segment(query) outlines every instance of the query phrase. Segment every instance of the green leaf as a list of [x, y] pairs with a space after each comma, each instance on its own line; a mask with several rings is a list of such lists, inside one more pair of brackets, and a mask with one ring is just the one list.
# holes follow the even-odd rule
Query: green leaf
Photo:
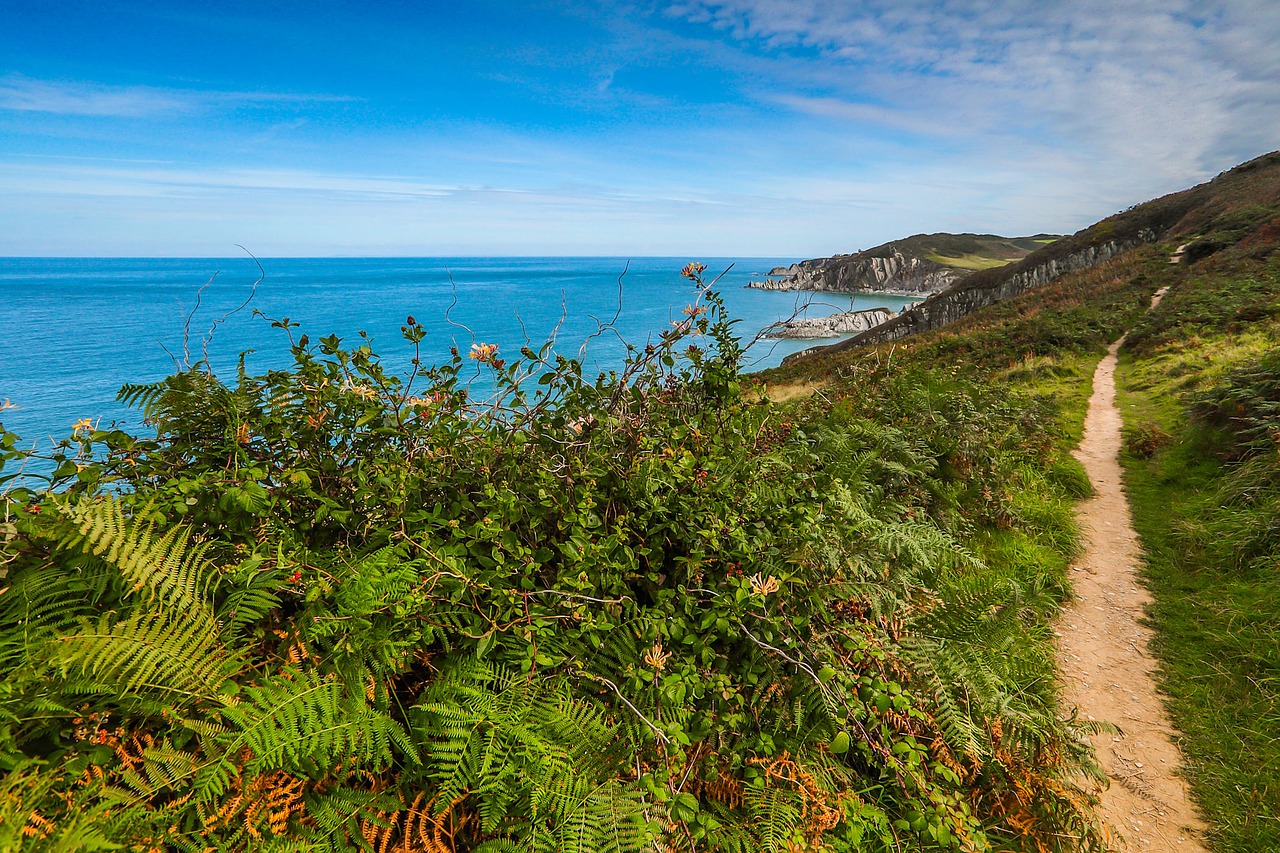
[[850, 746], [850, 734], [846, 731], [841, 729], [832, 739], [830, 745], [830, 749], [833, 754], [842, 755], [846, 753]]

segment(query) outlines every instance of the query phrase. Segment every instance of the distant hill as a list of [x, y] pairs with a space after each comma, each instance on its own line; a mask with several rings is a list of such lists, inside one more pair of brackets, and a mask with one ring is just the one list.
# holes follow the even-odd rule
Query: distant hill
[[[978, 271], [953, 281], [948, 287], [875, 328], [822, 350], [830, 351], [888, 341], [947, 325], [982, 307], [1002, 302], [1071, 273], [1089, 268], [1138, 247], [1162, 241], [1175, 241], [1181, 250], [1171, 262], [1194, 263], [1235, 242], [1246, 232], [1280, 214], [1280, 150], [1258, 157], [1219, 175], [1209, 182], [1135, 206], [1071, 235], [1050, 242], [1014, 263]], [[791, 356], [790, 361], [820, 350], [815, 349]], [[891, 244], [870, 251], [891, 251]]]
[[808, 260], [772, 270], [768, 279], [749, 283], [748, 287], [770, 290], [807, 290], [850, 293], [894, 293], [910, 295], [927, 295], [944, 290], [974, 271], [998, 268], [1019, 260], [1057, 240], [1058, 236], [1045, 234], [1011, 238], [988, 234], [964, 234], [936, 233], [915, 235], [851, 254]]

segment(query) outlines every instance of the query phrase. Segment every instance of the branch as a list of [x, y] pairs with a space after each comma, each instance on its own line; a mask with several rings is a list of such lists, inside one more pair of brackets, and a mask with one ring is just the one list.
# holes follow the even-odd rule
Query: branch
[[253, 282], [249, 295], [239, 306], [213, 321], [202, 344], [203, 361], [208, 367], [208, 348], [217, 327], [248, 306], [255, 296], [258, 285], [265, 279], [265, 271], [258, 259], [246, 248], [239, 244], [234, 244], [248, 254], [257, 266], [259, 271], [259, 277]]

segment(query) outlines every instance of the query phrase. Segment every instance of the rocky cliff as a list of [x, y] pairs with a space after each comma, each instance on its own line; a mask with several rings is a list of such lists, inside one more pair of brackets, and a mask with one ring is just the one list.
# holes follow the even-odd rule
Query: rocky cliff
[[[839, 343], [813, 348], [786, 358], [785, 362], [817, 353], [828, 354], [864, 345], [892, 341], [919, 332], [940, 328], [974, 311], [1021, 294], [1067, 274], [1092, 267], [1133, 248], [1164, 239], [1182, 248], [1179, 263], [1194, 263], [1226, 245], [1234, 244], [1246, 230], [1274, 217], [1280, 202], [1280, 150], [1258, 157], [1216, 176], [1211, 181], [1131, 207], [1069, 236], [1055, 239], [1050, 235], [1004, 240], [1025, 246], [1041, 244], [1017, 262], [978, 270], [880, 325]], [[989, 235], [934, 235], [919, 235], [891, 245], [915, 244], [915, 253], [963, 263], [970, 261], [972, 251], [962, 241], [989, 240]]]
[[865, 332], [895, 317], [895, 312], [885, 308], [874, 308], [863, 310], [837, 313], [827, 317], [786, 321], [777, 323], [763, 331], [764, 336], [772, 338], [803, 339], [814, 339], [836, 337], [841, 335]]
[[774, 268], [767, 279], [750, 283], [748, 287], [772, 290], [805, 290], [851, 293], [889, 293], [914, 296], [925, 296], [945, 290], [974, 271], [1001, 267], [1017, 261], [1057, 240], [1057, 235], [1041, 234], [1025, 237], [1004, 237], [999, 235], [967, 233], [933, 233], [913, 235], [855, 253], [803, 261], [787, 267]]
[[[948, 324], [980, 308], [1000, 302], [1033, 289], [1068, 273], [1089, 268], [1121, 253], [1144, 243], [1154, 242], [1158, 237], [1157, 231], [1149, 227], [1136, 230], [1131, 238], [1084, 244], [1069, 253], [1047, 256], [1035, 253], [1010, 269], [993, 270], [971, 276], [944, 292], [936, 294], [848, 341], [832, 345], [832, 349], [891, 341]], [[826, 348], [816, 348], [787, 356], [786, 362]]]
[[970, 271], [945, 266], [923, 258], [907, 256], [900, 251], [893, 251], [886, 256], [844, 255], [828, 258], [809, 260], [772, 270], [767, 280], [750, 282], [746, 287], [767, 290], [805, 290], [850, 293], [887, 293], [918, 296], [932, 294], [946, 289]]

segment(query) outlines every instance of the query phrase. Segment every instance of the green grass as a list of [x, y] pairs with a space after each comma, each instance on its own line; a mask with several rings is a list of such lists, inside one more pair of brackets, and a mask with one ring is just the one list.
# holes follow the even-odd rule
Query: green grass
[[947, 256], [939, 254], [929, 254], [927, 259], [944, 266], [962, 269], [975, 270], [990, 269], [1007, 265], [1014, 259], [993, 257], [977, 254], [968, 254], [957, 256]]
[[[1107, 344], [1129, 331], [1121, 362], [1119, 402], [1127, 425], [1126, 479], [1138, 531], [1149, 556], [1145, 581], [1155, 599], [1150, 615], [1162, 689], [1185, 756], [1192, 791], [1211, 827], [1210, 848], [1220, 853], [1280, 850], [1280, 391], [1280, 317], [1280, 220], [1270, 219], [1280, 208], [1280, 158], [1271, 154], [1194, 190], [1165, 197], [1062, 241], [1061, 254], [1092, 241], [1132, 239], [1142, 228], [1172, 229], [1164, 243], [1136, 249], [1106, 263], [977, 312], [933, 332], [865, 348], [830, 349], [771, 372], [769, 379], [797, 382], [856, 375], [881, 366], [936, 365], [1050, 402], [1056, 417], [1059, 449], [1079, 442], [1095, 365]], [[1067, 529], [1035, 490], [1013, 489], [1008, 504], [1021, 532], [985, 531], [975, 544], [989, 567], [1019, 578], [1024, 588], [1046, 583], [1044, 600], [1056, 600], [1054, 561], [1065, 552], [1056, 534]], [[1069, 457], [1060, 456], [1047, 476], [1076, 497], [1088, 493], [1087, 477]], [[1174, 246], [1201, 238], [1208, 242], [1191, 263], [1168, 264]], [[1165, 285], [1172, 288], [1158, 309], [1147, 313], [1150, 296]], [[966, 281], [993, 281], [1002, 273], [978, 271]], [[932, 254], [949, 258], [974, 251], [932, 248]], [[1026, 537], [1030, 530], [1040, 534], [1034, 546]]]
[[1043, 356], [1028, 356], [1012, 366], [994, 374], [993, 378], [1007, 381], [1034, 396], [1054, 401], [1059, 413], [1058, 419], [1064, 447], [1075, 447], [1082, 438], [1084, 421], [1092, 391], [1093, 374], [1101, 357], [1096, 353], [1079, 353], [1065, 352], [1059, 355]]
[[955, 256], [939, 255], [928, 255], [928, 259], [935, 264], [941, 264], [945, 266], [953, 266], [957, 269], [992, 269], [1011, 263], [1009, 257], [990, 257], [986, 255], [959, 255]]
[[1280, 574], [1274, 540], [1280, 525], [1280, 458], [1275, 451], [1252, 452], [1241, 447], [1233, 433], [1190, 415], [1188, 403], [1217, 386], [1237, 366], [1251, 364], [1280, 345], [1280, 326], [1263, 307], [1273, 303], [1279, 291], [1274, 265], [1223, 266], [1190, 276], [1141, 327], [1119, 370], [1119, 402], [1131, 436], [1157, 436], [1143, 448], [1135, 442], [1123, 458], [1135, 525], [1147, 555], [1146, 580], [1155, 600], [1150, 613], [1166, 699], [1175, 726], [1183, 733], [1181, 745], [1194, 795], [1211, 824], [1212, 849], [1237, 853], [1280, 849]]

